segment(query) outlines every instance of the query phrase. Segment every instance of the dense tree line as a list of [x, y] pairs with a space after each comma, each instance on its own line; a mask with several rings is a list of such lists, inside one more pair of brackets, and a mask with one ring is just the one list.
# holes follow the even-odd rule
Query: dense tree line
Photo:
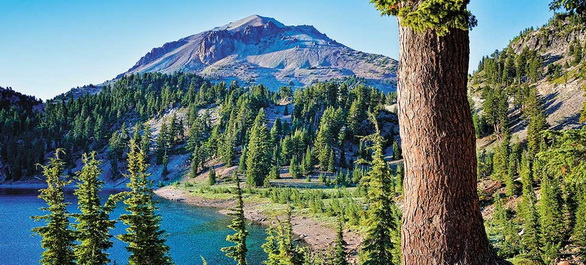
[[[320, 83], [294, 91], [285, 87], [274, 93], [261, 85], [242, 87], [234, 81], [228, 86], [223, 82], [212, 84], [196, 75], [180, 73], [169, 75], [157, 73], [146, 73], [126, 76], [105, 87], [97, 94], [83, 94], [83, 90], [61, 95], [45, 103], [41, 111], [33, 111], [32, 107], [41, 103], [31, 98], [23, 101], [20, 107], [14, 106], [0, 109], [0, 122], [5, 123], [1, 130], [10, 130], [2, 134], [0, 156], [6, 165], [4, 169], [8, 180], [15, 180], [38, 173], [35, 164], [44, 162], [44, 151], [62, 147], [67, 153], [62, 158], [67, 169], [85, 152], [95, 151], [106, 154], [110, 165], [110, 172], [105, 172], [113, 178], [121, 178], [125, 167], [122, 161], [127, 158], [129, 151], [128, 144], [134, 133], [141, 132], [146, 154], [149, 158], [153, 149], [156, 164], [165, 166], [164, 174], [170, 172], [167, 166], [171, 156], [187, 151], [191, 153], [191, 169], [193, 177], [206, 168], [206, 162], [213, 158], [219, 158], [229, 166], [238, 164], [243, 172], [247, 171], [246, 164], [251, 162], [251, 174], [256, 176], [255, 185], [263, 185], [270, 172], [294, 162], [299, 169], [299, 176], [306, 176], [313, 172], [314, 165], [319, 164], [322, 169], [332, 172], [342, 168], [352, 168], [353, 155], [352, 144], [358, 144], [358, 136], [372, 134], [372, 127], [365, 121], [367, 111], [379, 112], [383, 103], [394, 101], [395, 94], [385, 94], [374, 88], [361, 85], [357, 81]], [[164, 120], [160, 129], [155, 130], [143, 123], [153, 118]], [[290, 116], [289, 121], [266, 119], [273, 114]], [[252, 126], [261, 109], [265, 112], [265, 121], [259, 120], [258, 126]], [[186, 115], [168, 114], [178, 109], [186, 109]], [[290, 103], [284, 106], [275, 105], [277, 101]], [[212, 122], [211, 115], [215, 111], [217, 115]], [[235, 160], [240, 157], [242, 164]]]
[[0, 87], [0, 172], [4, 173], [7, 179], [19, 179], [23, 176], [30, 175], [39, 171], [34, 164], [44, 161], [45, 146], [34, 129], [39, 125], [39, 118], [42, 114], [42, 102], [34, 97], [24, 95], [14, 91], [10, 88], [4, 88]]

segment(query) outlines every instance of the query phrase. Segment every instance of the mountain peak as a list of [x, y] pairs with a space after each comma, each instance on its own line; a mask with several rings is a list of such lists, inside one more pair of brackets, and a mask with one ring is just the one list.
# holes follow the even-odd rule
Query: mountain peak
[[256, 27], [266, 25], [271, 23], [278, 27], [285, 27], [285, 25], [273, 18], [260, 16], [255, 14], [236, 21], [230, 23], [221, 27], [214, 28], [217, 30], [221, 30], [238, 31], [247, 27]]
[[196, 73], [213, 80], [229, 81], [234, 80], [246, 83], [261, 83], [274, 90], [282, 86], [302, 87], [317, 81], [324, 81], [354, 76], [365, 79], [369, 83], [385, 90], [394, 89], [396, 61], [388, 57], [356, 51], [333, 40], [312, 26], [306, 25], [285, 25], [273, 18], [253, 15], [210, 30], [189, 36], [154, 49], [141, 58], [135, 65], [122, 75], [149, 72], [173, 73], [178, 71]]

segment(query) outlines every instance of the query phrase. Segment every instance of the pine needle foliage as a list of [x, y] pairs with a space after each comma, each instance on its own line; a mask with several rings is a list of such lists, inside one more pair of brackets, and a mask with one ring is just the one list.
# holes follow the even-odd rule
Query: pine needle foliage
[[246, 222], [244, 214], [244, 204], [243, 200], [242, 191], [239, 179], [236, 179], [237, 195], [235, 208], [232, 209], [232, 212], [228, 214], [233, 217], [231, 224], [228, 227], [234, 230], [235, 233], [226, 237], [227, 241], [235, 243], [234, 246], [225, 247], [221, 249], [225, 253], [227, 257], [233, 258], [237, 263], [239, 265], [247, 265], [246, 254], [248, 250], [246, 244], [246, 239], [249, 234], [246, 228]]
[[64, 187], [71, 182], [63, 179], [61, 175], [64, 168], [65, 163], [60, 159], [59, 155], [64, 153], [63, 149], [56, 149], [54, 157], [50, 159], [48, 165], [42, 166], [43, 174], [46, 178], [47, 188], [41, 189], [39, 197], [47, 203], [47, 207], [41, 209], [49, 213], [41, 216], [33, 216], [32, 218], [37, 221], [45, 221], [46, 225], [42, 227], [33, 228], [34, 233], [39, 234], [42, 238], [41, 245], [44, 250], [40, 263], [44, 265], [70, 265], [75, 264], [74, 247], [75, 236], [70, 224], [69, 219], [70, 215], [66, 208], [69, 204], [65, 202], [64, 193]]
[[120, 218], [124, 224], [128, 226], [125, 234], [119, 236], [119, 239], [129, 244], [126, 248], [131, 254], [129, 260], [129, 265], [144, 265], [149, 264], [158, 265], [173, 264], [168, 254], [169, 248], [166, 244], [165, 231], [160, 228], [161, 217], [155, 213], [157, 209], [153, 196], [152, 182], [148, 178], [150, 174], [147, 173], [148, 166], [144, 160], [144, 150], [138, 147], [134, 140], [130, 142], [130, 151], [128, 155], [128, 174], [126, 175], [129, 179], [127, 186], [130, 190], [129, 196], [125, 201], [127, 214], [122, 215]]
[[77, 174], [78, 186], [74, 193], [78, 199], [78, 207], [80, 214], [73, 214], [77, 221], [75, 225], [77, 239], [80, 243], [74, 247], [77, 264], [92, 265], [108, 264], [110, 262], [109, 255], [106, 251], [113, 246], [111, 231], [117, 221], [110, 219], [110, 215], [116, 204], [126, 193], [120, 193], [110, 196], [105, 205], [102, 204], [99, 196], [103, 183], [99, 178], [102, 172], [99, 166], [102, 163], [96, 159], [96, 153], [92, 151], [89, 155], [83, 154], [82, 159], [84, 166]]

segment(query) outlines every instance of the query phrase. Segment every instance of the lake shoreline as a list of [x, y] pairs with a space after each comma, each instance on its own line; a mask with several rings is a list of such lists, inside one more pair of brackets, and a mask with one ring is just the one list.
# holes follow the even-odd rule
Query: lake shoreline
[[[313, 250], [321, 251], [330, 248], [336, 238], [336, 230], [323, 224], [324, 223], [306, 216], [292, 215], [292, 227], [294, 235]], [[155, 194], [165, 199], [180, 202], [199, 207], [206, 207], [217, 208], [219, 213], [226, 215], [235, 204], [235, 199], [209, 199], [172, 186], [168, 186], [155, 190]], [[244, 211], [246, 219], [256, 224], [267, 226], [273, 225], [277, 222], [275, 218], [267, 215], [261, 208], [262, 204], [249, 203], [245, 203]], [[350, 260], [356, 260], [362, 238], [357, 232], [353, 231], [345, 230], [344, 235], [345, 241], [348, 243], [347, 248]]]

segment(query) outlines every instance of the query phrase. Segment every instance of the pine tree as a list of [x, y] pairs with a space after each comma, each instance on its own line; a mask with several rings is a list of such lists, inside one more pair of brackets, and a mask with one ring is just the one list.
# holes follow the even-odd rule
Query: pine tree
[[524, 255], [533, 260], [538, 261], [541, 259], [541, 249], [539, 219], [535, 205], [537, 200], [533, 189], [533, 181], [531, 175], [531, 167], [530, 163], [524, 154], [521, 164], [520, 176], [523, 186], [523, 190], [522, 203], [520, 209], [520, 214], [523, 219], [523, 226], [524, 232], [521, 237], [522, 251]]
[[292, 178], [298, 178], [300, 175], [300, 171], [296, 156], [293, 156], [293, 157], [291, 160], [289, 168], [289, 172]]
[[474, 128], [476, 138], [481, 138], [483, 135], [483, 127], [481, 124], [481, 119], [478, 113], [474, 112], [473, 112], [472, 116]]
[[282, 127], [281, 122], [279, 118], [277, 118], [275, 122], [270, 131], [270, 134], [271, 140], [273, 144], [277, 144], [279, 142], [281, 133], [282, 133]]
[[332, 107], [328, 107], [324, 112], [320, 121], [319, 129], [316, 137], [315, 144], [315, 151], [322, 170], [327, 170], [328, 168], [331, 157], [331, 152], [335, 143], [335, 132], [339, 132], [342, 116], [341, 109], [335, 109]]
[[333, 149], [331, 149], [330, 152], [327, 165], [327, 170], [330, 172], [335, 172], [335, 153]]
[[129, 179], [127, 186], [131, 191], [129, 197], [124, 201], [127, 213], [120, 216], [120, 220], [128, 227], [125, 234], [119, 236], [119, 239], [129, 244], [126, 248], [131, 254], [129, 260], [129, 264], [133, 265], [154, 264], [173, 264], [168, 253], [169, 248], [165, 243], [165, 231], [160, 229], [161, 217], [156, 214], [157, 207], [153, 198], [152, 182], [148, 179], [149, 175], [146, 170], [148, 166], [144, 160], [144, 151], [139, 148], [134, 142], [131, 142], [128, 157], [128, 172], [127, 176]]
[[348, 265], [348, 261], [346, 259], [347, 254], [346, 252], [346, 248], [347, 242], [344, 240], [343, 235], [343, 218], [341, 214], [339, 218], [338, 218], [336, 239], [334, 242], [334, 261], [333, 259], [334, 264], [339, 265]]
[[362, 98], [356, 98], [352, 103], [348, 111], [347, 123], [350, 130], [353, 135], [360, 135], [362, 134], [361, 125], [364, 120], [365, 120], [366, 116], [363, 109], [363, 102]]
[[556, 177], [551, 178], [546, 175], [542, 177], [542, 191], [539, 208], [539, 213], [541, 232], [541, 241], [543, 244], [542, 258], [545, 263], [549, 264], [558, 257], [564, 229], [563, 223], [561, 200], [559, 181]]
[[529, 91], [529, 94], [527, 99], [527, 103], [524, 112], [528, 118], [529, 122], [527, 129], [527, 147], [530, 155], [536, 155], [540, 151], [541, 135], [540, 135], [543, 130], [547, 128], [547, 125], [545, 113], [541, 99], [538, 94], [536, 88], [532, 87]]
[[141, 142], [141, 149], [144, 151], [145, 155], [145, 161], [148, 161], [148, 158], [150, 153], [151, 139], [152, 135], [151, 134], [151, 130], [148, 124], [144, 124], [143, 127], [143, 134], [142, 134], [140, 142]]
[[210, 171], [208, 178], [208, 183], [210, 186], [215, 185], [217, 181], [216, 178], [216, 173], [214, 168], [211, 168]]
[[402, 164], [397, 166], [397, 171], [395, 177], [395, 193], [398, 195], [402, 195], [403, 193], [403, 185], [404, 179], [402, 170], [403, 170]]
[[535, 201], [534, 195], [535, 196], [533, 188], [534, 184], [532, 173], [532, 167], [531, 169], [532, 164], [530, 159], [528, 156], [527, 152], [524, 152], [520, 164], [519, 176], [521, 181], [522, 187], [522, 192], [523, 200], [520, 206], [520, 211], [523, 212], [526, 204], [530, 198], [533, 204]]
[[301, 166], [302, 166], [301, 171], [302, 171], [302, 175], [307, 176], [309, 176], [312, 172], [313, 167], [313, 163], [312, 154], [310, 146], [308, 146], [304, 155], [302, 159]]
[[235, 246], [225, 247], [220, 250], [226, 253], [226, 256], [232, 258], [236, 261], [238, 265], [247, 265], [246, 254], [248, 250], [246, 244], [246, 239], [249, 233], [246, 229], [244, 213], [244, 204], [242, 196], [242, 191], [239, 179], [235, 178], [236, 182], [237, 192], [237, 202], [236, 206], [229, 215], [234, 217], [233, 218], [231, 223], [228, 227], [234, 230], [236, 232], [232, 235], [228, 235], [226, 238], [227, 241], [232, 242], [236, 244]]
[[280, 157], [280, 149], [278, 145], [276, 146], [275, 147], [273, 152], [272, 165], [269, 174], [269, 179], [279, 179], [280, 177], [281, 166]]
[[269, 179], [279, 179], [280, 177], [280, 170], [281, 170], [280, 166], [276, 165], [273, 165], [269, 174]]
[[367, 225], [368, 223], [367, 234], [363, 242], [361, 257], [362, 264], [366, 265], [385, 264], [393, 264], [393, 250], [395, 247], [393, 241], [392, 232], [396, 227], [394, 212], [392, 208], [394, 202], [392, 197], [393, 191], [391, 180], [391, 172], [384, 158], [382, 139], [377, 128], [377, 133], [373, 136], [374, 140], [372, 169], [366, 177], [366, 181], [368, 188], [368, 194], [367, 198], [369, 203]]
[[512, 167], [515, 167], [516, 163], [514, 154], [510, 154], [509, 156], [508, 163], [508, 171], [506, 175], [505, 173], [505, 180], [506, 192], [506, 196], [514, 196], [516, 193], [516, 189], [514, 179], [516, 169], [512, 169]]
[[124, 155], [125, 142], [121, 135], [121, 133], [117, 131], [114, 131], [109, 141], [109, 148], [107, 152], [107, 156], [110, 161], [111, 171], [114, 176], [118, 176], [118, 163], [120, 159], [122, 159], [123, 153]]
[[255, 119], [254, 124], [251, 130], [249, 142], [247, 146], [246, 168], [247, 184], [255, 186], [262, 186], [266, 177], [267, 177], [270, 170], [271, 158], [271, 146], [269, 133], [266, 126], [266, 115], [263, 109], [261, 109]]
[[162, 160], [163, 167], [161, 175], [165, 177], [169, 174], [168, 167], [169, 157], [167, 153], [165, 153], [163, 157], [163, 162]]
[[98, 179], [101, 174], [100, 163], [95, 157], [95, 151], [88, 155], [84, 154], [82, 159], [84, 166], [76, 178], [80, 181], [77, 189], [74, 193], [78, 198], [78, 207], [81, 213], [74, 215], [78, 223], [75, 224], [77, 240], [81, 242], [75, 246], [75, 256], [77, 264], [92, 265], [108, 264], [110, 260], [106, 251], [114, 245], [111, 240], [110, 229], [114, 228], [115, 220], [110, 220], [109, 216], [120, 196], [121, 195], [113, 195], [103, 207], [102, 205], [99, 196], [103, 182]]
[[508, 173], [510, 176], [514, 176], [518, 174], [519, 173], [520, 161], [522, 157], [522, 146], [520, 142], [516, 142], [516, 143], [512, 145], [510, 155], [509, 153], [508, 169]]
[[497, 180], [505, 180], [510, 177], [508, 174], [508, 165], [509, 149], [510, 137], [505, 136], [503, 140], [500, 145], [495, 148], [493, 160], [493, 178]]
[[402, 158], [402, 153], [400, 148], [398, 142], [394, 141], [396, 142], [393, 142], [393, 155], [395, 160], [403, 159]]
[[278, 240], [279, 240], [277, 232], [275, 228], [271, 227], [269, 227], [266, 231], [267, 237], [261, 247], [262, 247], [263, 251], [267, 254], [267, 258], [263, 263], [263, 264], [268, 265], [280, 265], [279, 256]]
[[159, 134], [157, 138], [156, 153], [157, 162], [155, 162], [159, 165], [163, 163], [164, 156], [168, 153], [169, 145], [167, 136], [168, 134], [167, 124], [164, 122], [161, 127]]
[[245, 144], [242, 148], [242, 151], [239, 159], [238, 166], [238, 170], [240, 173], [244, 173], [246, 172], [246, 168], [247, 154], [248, 153], [247, 150], [248, 150], [246, 145]]
[[300, 166], [301, 165], [300, 169], [301, 171], [301, 175], [304, 176], [308, 176], [309, 172], [310, 171], [306, 170], [305, 164], [306, 166], [306, 159], [305, 154], [302, 158], [301, 162]]
[[175, 144], [178, 139], [179, 132], [180, 130], [179, 126], [179, 122], [175, 113], [174, 112], [169, 123], [169, 127], [168, 134], [169, 135], [168, 139], [171, 145]]
[[197, 176], [199, 172], [201, 159], [200, 156], [199, 146], [195, 146], [192, 155], [192, 157], [190, 165], [190, 177], [193, 178], [197, 177]]
[[133, 134], [132, 139], [137, 145], [142, 146], [141, 139], [142, 141], [141, 132], [143, 129], [142, 130], [142, 125], [143, 124], [139, 123], [134, 126], [134, 130]]
[[64, 162], [60, 159], [59, 154], [65, 152], [61, 149], [55, 150], [55, 157], [51, 159], [48, 165], [42, 166], [43, 174], [46, 178], [47, 188], [40, 190], [40, 198], [46, 202], [48, 207], [43, 207], [42, 210], [50, 212], [46, 215], [31, 217], [35, 220], [39, 220], [46, 221], [46, 225], [42, 227], [33, 228], [33, 232], [42, 236], [41, 246], [44, 250], [40, 263], [44, 265], [71, 265], [75, 264], [74, 260], [75, 258], [73, 249], [75, 237], [69, 222], [69, 214], [66, 207], [69, 203], [65, 203], [63, 188], [70, 182], [62, 179], [61, 174], [64, 168]]

